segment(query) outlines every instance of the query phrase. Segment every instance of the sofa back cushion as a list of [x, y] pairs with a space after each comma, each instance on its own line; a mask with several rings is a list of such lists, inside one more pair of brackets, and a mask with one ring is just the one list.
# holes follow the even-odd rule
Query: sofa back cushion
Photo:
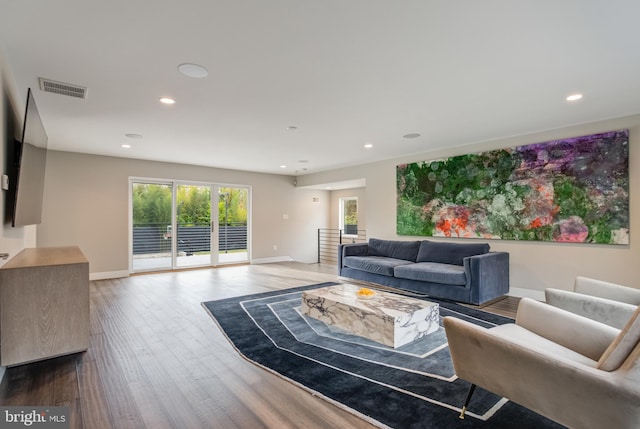
[[580, 293], [612, 300], [637, 306], [640, 305], [640, 289], [628, 287], [617, 284], [581, 276], [576, 276], [574, 284], [574, 292]]
[[425, 240], [421, 242], [416, 261], [419, 262], [431, 262], [447, 264], [463, 265], [463, 259], [467, 257], [488, 253], [490, 249], [489, 243], [469, 243], [471, 244], [461, 243], [435, 242]]
[[405, 260], [415, 262], [420, 245], [420, 241], [401, 241], [385, 240], [370, 238], [368, 244], [368, 256], [379, 256]]

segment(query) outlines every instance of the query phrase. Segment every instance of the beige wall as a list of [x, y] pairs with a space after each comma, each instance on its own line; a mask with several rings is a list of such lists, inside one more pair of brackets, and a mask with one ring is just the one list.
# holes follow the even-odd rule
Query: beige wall
[[512, 146], [549, 141], [555, 139], [628, 128], [630, 132], [630, 213], [631, 217], [630, 234], [630, 246], [527, 242], [493, 240], [489, 242], [493, 250], [510, 252], [511, 286], [517, 294], [540, 298], [545, 287], [571, 288], [575, 275], [589, 276], [640, 288], [640, 271], [638, 264], [640, 260], [640, 187], [636, 186], [640, 179], [640, 114], [629, 117], [604, 121], [495, 141], [427, 152], [418, 155], [298, 177], [298, 187], [364, 178], [366, 182], [366, 224], [367, 236], [391, 239], [414, 239], [410, 237], [398, 237], [395, 232], [396, 212], [396, 164], [421, 161]]
[[[299, 261], [312, 262], [317, 261], [316, 248], [317, 228], [327, 228], [329, 223], [328, 191], [295, 188], [291, 177], [139, 160], [50, 151], [47, 160], [43, 221], [37, 228], [37, 247], [52, 246], [79, 245], [90, 261], [90, 270], [94, 277], [104, 277], [105, 273], [120, 273], [129, 269], [129, 200], [128, 191], [129, 177], [139, 177], [243, 185], [249, 185], [252, 190], [252, 260], [260, 261], [292, 258]], [[313, 197], [318, 197], [318, 202], [313, 202]]]

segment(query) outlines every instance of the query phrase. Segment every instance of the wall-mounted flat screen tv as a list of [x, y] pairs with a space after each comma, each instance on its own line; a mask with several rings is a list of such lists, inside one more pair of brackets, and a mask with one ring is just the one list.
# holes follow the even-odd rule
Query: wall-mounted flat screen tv
[[28, 89], [26, 108], [21, 141], [17, 141], [15, 145], [15, 166], [16, 174], [10, 181], [14, 187], [13, 192], [15, 196], [12, 223], [13, 227], [37, 224], [41, 223], [44, 189], [47, 146], [48, 139], [35, 102], [31, 89]]

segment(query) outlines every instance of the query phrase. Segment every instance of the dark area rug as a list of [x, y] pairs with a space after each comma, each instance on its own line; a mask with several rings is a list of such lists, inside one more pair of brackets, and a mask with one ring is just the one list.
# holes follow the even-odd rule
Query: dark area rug
[[[455, 376], [443, 328], [413, 343], [394, 349], [325, 325], [300, 313], [301, 292], [308, 289], [330, 286], [337, 283], [324, 283], [309, 286], [206, 302], [204, 306], [237, 350], [249, 360], [363, 417], [381, 427], [404, 428], [486, 428], [496, 429], [517, 428], [554, 429], [563, 427], [519, 405], [481, 389], [476, 390], [464, 421], [458, 418], [469, 384]], [[440, 305], [440, 316], [456, 316], [486, 327], [513, 322], [511, 319], [453, 303], [429, 298]], [[513, 374], [513, 382], [517, 383], [517, 374]]]

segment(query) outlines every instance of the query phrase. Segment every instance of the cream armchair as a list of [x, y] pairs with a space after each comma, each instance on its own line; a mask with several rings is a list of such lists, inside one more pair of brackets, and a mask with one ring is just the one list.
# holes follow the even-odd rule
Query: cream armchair
[[586, 277], [579, 277], [575, 279], [573, 291], [562, 290], [553, 288], [545, 289], [545, 298], [547, 303], [554, 306], [609, 325], [618, 328], [623, 327], [640, 304], [640, 290]]
[[455, 371], [458, 377], [472, 384], [461, 414], [462, 419], [476, 385], [513, 401], [573, 429], [637, 429], [640, 425], [640, 308], [636, 310], [622, 330], [592, 320], [528, 298], [523, 298], [519, 305], [515, 323], [502, 325], [487, 329], [453, 317], [444, 317], [444, 323]]

